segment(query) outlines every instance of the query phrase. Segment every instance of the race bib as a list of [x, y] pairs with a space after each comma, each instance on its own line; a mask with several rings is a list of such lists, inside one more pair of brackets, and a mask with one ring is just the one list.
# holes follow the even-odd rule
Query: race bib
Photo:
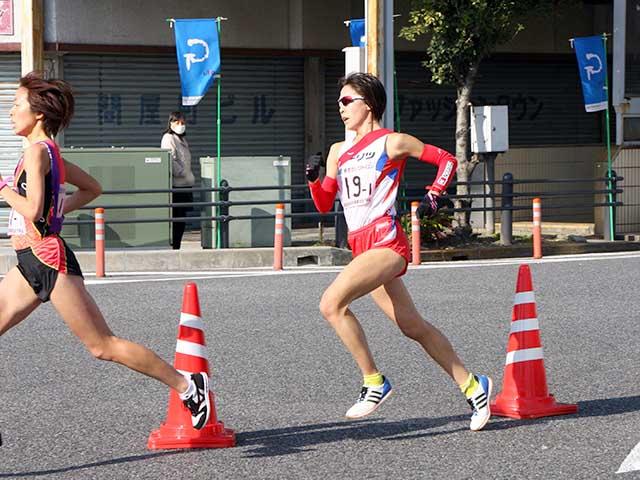
[[10, 213], [9, 221], [8, 226], [8, 236], [21, 235], [26, 235], [26, 225], [24, 217], [13, 208]]
[[377, 175], [374, 163], [375, 152], [367, 151], [358, 154], [351, 160], [343, 165], [339, 170], [341, 185], [340, 199], [344, 207], [367, 204], [370, 200], [374, 192]]
[[64, 208], [66, 193], [65, 184], [60, 184], [62, 185], [58, 185], [58, 190], [57, 195], [54, 195], [53, 216], [50, 221], [51, 227], [51, 231], [58, 233], [61, 231], [64, 218]]

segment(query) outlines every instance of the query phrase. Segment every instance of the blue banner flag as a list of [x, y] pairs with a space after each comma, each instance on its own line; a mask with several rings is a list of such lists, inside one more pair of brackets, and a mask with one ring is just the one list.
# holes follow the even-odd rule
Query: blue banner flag
[[352, 19], [349, 24], [350, 36], [351, 36], [352, 46], [364, 47], [366, 45], [365, 24], [365, 19]]
[[182, 100], [182, 106], [188, 106], [197, 105], [206, 93], [220, 69], [220, 61], [219, 42], [217, 24], [215, 19], [175, 19], [175, 30], [176, 50], [181, 82]]
[[607, 73], [606, 54], [602, 36], [592, 36], [573, 39], [573, 46], [576, 53], [581, 80], [586, 112], [593, 112], [607, 109], [608, 101], [608, 93], [606, 87], [606, 77]]

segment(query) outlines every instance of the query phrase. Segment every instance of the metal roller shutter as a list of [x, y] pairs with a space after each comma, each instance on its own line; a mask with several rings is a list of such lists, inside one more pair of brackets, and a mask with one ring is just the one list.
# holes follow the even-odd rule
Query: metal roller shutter
[[[180, 107], [180, 85], [175, 55], [142, 55], [138, 56], [69, 54], [64, 57], [65, 79], [71, 83], [76, 93], [77, 104], [75, 117], [65, 134], [65, 146], [105, 147], [114, 146], [158, 146], [170, 111], [182, 109], [187, 119], [187, 137], [191, 146], [194, 172], [199, 177], [199, 157], [216, 155], [216, 85], [212, 87], [200, 104], [194, 107]], [[291, 57], [222, 57], [221, 156], [283, 155], [292, 157], [292, 183], [301, 183], [303, 178], [304, 108], [303, 58]]]
[[[22, 150], [22, 139], [14, 134], [9, 117], [9, 111], [13, 104], [14, 95], [17, 88], [21, 70], [21, 61], [19, 55], [11, 54], [2, 54], [0, 57], [0, 172], [3, 176], [12, 174]], [[9, 209], [0, 209], [0, 235], [6, 235], [7, 224], [9, 213]]]
[[[577, 69], [573, 61], [559, 59], [545, 63], [505, 62], [486, 61], [481, 65], [480, 73], [473, 91], [473, 104], [505, 104], [509, 106], [510, 147], [579, 144], [602, 144], [601, 116], [585, 113]], [[408, 58], [398, 55], [396, 61], [400, 119], [400, 130], [411, 134], [426, 142], [454, 151], [455, 108], [456, 92], [452, 86], [441, 86], [431, 83], [427, 71], [416, 58]], [[336, 81], [344, 72], [344, 58], [327, 60], [327, 111], [326, 115], [327, 141], [334, 142], [343, 139], [342, 126], [335, 109]], [[430, 178], [430, 170], [418, 162], [408, 162], [405, 179], [410, 184], [419, 184]]]

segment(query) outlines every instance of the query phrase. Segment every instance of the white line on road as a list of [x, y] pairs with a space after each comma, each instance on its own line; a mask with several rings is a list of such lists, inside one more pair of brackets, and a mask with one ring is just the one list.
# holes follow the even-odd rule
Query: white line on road
[[[303, 267], [286, 267], [285, 270], [275, 271], [268, 267], [242, 268], [230, 270], [187, 271], [117, 272], [105, 278], [94, 278], [92, 273], [85, 275], [87, 285], [99, 285], [125, 283], [158, 282], [243, 277], [329, 273], [339, 273], [344, 267], [339, 266], [307, 266]], [[614, 253], [601, 253], [554, 256], [536, 260], [526, 257], [519, 258], [442, 262], [428, 262], [418, 266], [410, 266], [408, 271], [460, 268], [496, 267], [513, 265], [547, 263], [580, 262], [627, 259], [640, 258], [640, 252], [616, 252]]]
[[622, 473], [640, 470], [640, 444], [639, 442], [623, 462], [620, 467], [616, 473]]

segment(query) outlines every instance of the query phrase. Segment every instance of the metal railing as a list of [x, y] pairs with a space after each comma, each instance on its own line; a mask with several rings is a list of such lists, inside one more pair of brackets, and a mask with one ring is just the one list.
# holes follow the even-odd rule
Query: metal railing
[[[460, 182], [452, 184], [449, 190], [454, 191], [456, 185], [491, 187], [501, 186], [501, 192], [470, 193], [463, 195], [449, 194], [448, 198], [453, 201], [462, 200], [466, 202], [481, 199], [491, 199], [494, 206], [474, 206], [443, 209], [444, 213], [502, 211], [501, 226], [502, 237], [510, 242], [514, 211], [531, 210], [531, 205], [515, 205], [514, 200], [520, 200], [537, 198], [550, 199], [567, 199], [583, 196], [612, 196], [612, 201], [594, 201], [590, 203], [566, 203], [545, 208], [557, 209], [595, 207], [618, 207], [624, 205], [615, 198], [624, 191], [617, 184], [624, 179], [613, 172], [612, 177], [565, 179], [514, 179], [511, 174], [506, 173], [501, 181], [480, 181]], [[275, 219], [275, 214], [244, 215], [232, 215], [229, 209], [236, 206], [275, 205], [279, 203], [293, 205], [310, 205], [314, 202], [309, 198], [237, 201], [230, 200], [229, 196], [234, 192], [247, 191], [308, 191], [307, 184], [274, 186], [231, 186], [224, 179], [219, 187], [196, 187], [189, 190], [194, 193], [219, 193], [219, 201], [200, 201], [185, 203], [170, 203], [158, 204], [134, 203], [114, 205], [103, 203], [82, 207], [79, 211], [93, 211], [96, 207], [110, 210], [184, 207], [200, 209], [200, 216], [117, 219], [108, 220], [108, 224], [217, 221], [221, 234], [220, 248], [229, 248], [229, 222], [239, 220]], [[319, 213], [315, 211], [291, 212], [285, 214], [285, 218], [336, 218], [336, 246], [345, 247], [347, 231], [339, 202], [336, 202], [336, 207], [333, 212]], [[555, 192], [536, 191], [514, 192], [514, 185], [551, 184], [587, 184], [595, 185], [601, 182], [604, 188], [584, 188]], [[415, 186], [403, 184], [400, 191], [416, 193], [398, 196], [400, 216], [411, 212], [406, 206], [412, 201], [421, 200], [424, 194], [424, 186]], [[105, 200], [111, 195], [132, 195], [139, 194], [185, 192], [185, 188], [175, 189], [108, 190], [103, 192]], [[65, 221], [65, 225], [75, 225], [94, 224], [94, 218], [84, 220], [72, 219]], [[217, 208], [217, 215], [202, 215], [202, 208], [213, 207]], [[613, 219], [605, 218], [615, 226], [615, 212]], [[495, 206], [495, 199], [500, 199], [500, 206]], [[0, 202], [0, 208], [7, 207], [6, 203]]]

